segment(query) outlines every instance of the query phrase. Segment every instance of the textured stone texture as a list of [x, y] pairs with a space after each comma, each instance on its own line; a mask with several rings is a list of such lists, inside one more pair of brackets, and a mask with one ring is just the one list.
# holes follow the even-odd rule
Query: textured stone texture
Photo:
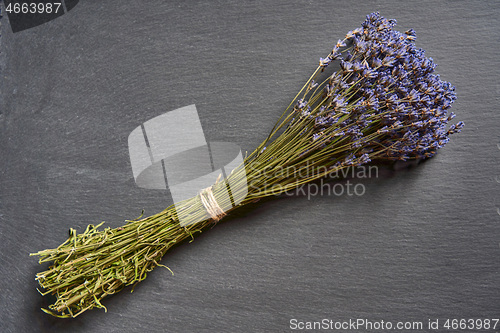
[[[500, 215], [500, 183], [499, 116], [498, 18], [500, 3], [475, 1], [366, 2], [360, 5], [347, 1], [254, 1], [250, 2], [226, 1], [82, 1], [70, 12], [46, 24], [13, 35], [4, 16], [2, 22], [0, 128], [0, 332], [285, 332], [292, 318], [305, 321], [358, 319], [393, 321], [498, 317], [500, 313]], [[409, 168], [382, 168], [378, 178], [359, 180], [366, 188], [364, 196], [293, 196], [266, 201], [232, 215], [194, 241], [177, 247], [162, 260], [176, 275], [158, 267], [131, 295], [127, 290], [105, 301], [109, 313], [95, 309], [74, 320], [54, 319], [38, 310], [48, 302], [36, 292], [35, 272], [45, 268], [27, 254], [63, 243], [71, 226], [82, 232], [87, 224], [105, 220], [109, 226], [119, 226], [123, 220], [160, 211], [172, 202], [168, 193], [136, 188], [128, 158], [127, 137], [136, 126], [162, 113], [196, 103], [208, 141], [230, 141], [250, 151], [259, 144], [294, 95], [332, 45], [349, 30], [359, 26], [366, 14], [378, 10], [386, 17], [398, 19], [398, 30], [416, 29], [418, 43], [438, 64], [438, 73], [456, 86], [458, 99], [452, 109], [467, 127], [431, 160]]]

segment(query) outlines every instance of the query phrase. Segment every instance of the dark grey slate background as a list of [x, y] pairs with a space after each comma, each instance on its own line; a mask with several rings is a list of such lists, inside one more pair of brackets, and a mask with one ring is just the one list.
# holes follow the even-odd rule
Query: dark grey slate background
[[[0, 134], [0, 332], [287, 332], [292, 318], [304, 321], [358, 319], [397, 321], [457, 318], [498, 318], [500, 314], [500, 214], [500, 191], [499, 36], [499, 1], [377, 1], [360, 3], [345, 1], [82, 1], [70, 12], [49, 23], [13, 35], [4, 16], [2, 20]], [[196, 103], [208, 141], [231, 141], [250, 151], [258, 145], [293, 96], [336, 40], [362, 22], [366, 14], [378, 10], [387, 18], [397, 18], [399, 30], [416, 29], [418, 43], [438, 64], [438, 72], [457, 87], [458, 100], [452, 109], [467, 126], [435, 158], [410, 169], [382, 170], [379, 179], [360, 180], [366, 187], [365, 196], [329, 196], [280, 198], [262, 203], [235, 215], [195, 240], [174, 249], [162, 260], [176, 275], [158, 267], [132, 294], [126, 290], [104, 302], [109, 311], [95, 309], [74, 320], [54, 319], [38, 310], [47, 301], [36, 292], [35, 273], [44, 268], [29, 253], [61, 244], [71, 226], [82, 232], [87, 224], [103, 221], [116, 228], [145, 209], [148, 215], [159, 211], [172, 202], [167, 193], [136, 188], [132, 177], [126, 137], [139, 124], [162, 113]]]

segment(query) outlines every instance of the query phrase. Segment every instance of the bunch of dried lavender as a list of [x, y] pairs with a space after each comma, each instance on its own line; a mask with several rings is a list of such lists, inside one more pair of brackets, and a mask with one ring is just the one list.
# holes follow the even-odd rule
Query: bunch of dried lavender
[[[448, 123], [455, 115], [447, 112], [455, 98], [454, 87], [434, 73], [435, 65], [432, 59], [425, 56], [423, 50], [415, 47], [415, 32], [411, 29], [403, 33], [393, 30], [396, 20], [388, 20], [375, 13], [369, 14], [361, 27], [349, 32], [344, 39], [339, 41], [326, 58], [321, 58], [318, 67], [282, 115], [266, 140], [227, 177], [237, 182], [246, 174], [246, 181], [235, 191], [248, 191], [246, 197], [236, 208], [264, 197], [279, 194], [339, 170], [379, 160], [400, 160], [429, 158], [448, 142], [450, 134], [461, 131], [463, 121], [448, 127]], [[148, 272], [160, 265], [159, 261], [169, 248], [186, 239], [193, 239], [194, 235], [216, 222], [231, 210], [221, 213], [217, 206], [222, 206], [227, 197], [221, 194], [226, 190], [225, 182], [216, 182], [210, 189], [197, 196], [152, 216], [130, 221], [121, 228], [100, 230], [90, 224], [83, 234], [77, 234], [73, 228], [67, 241], [55, 249], [44, 250], [34, 254], [40, 256], [40, 262], [53, 262], [48, 270], [37, 274], [36, 278], [47, 294], [56, 294], [56, 302], [43, 311], [59, 317], [74, 317], [93, 307], [105, 307], [100, 303], [104, 297], [145, 279]], [[210, 209], [212, 218], [188, 225], [181, 225], [177, 216], [181, 213], [198, 222], [205, 214]]]

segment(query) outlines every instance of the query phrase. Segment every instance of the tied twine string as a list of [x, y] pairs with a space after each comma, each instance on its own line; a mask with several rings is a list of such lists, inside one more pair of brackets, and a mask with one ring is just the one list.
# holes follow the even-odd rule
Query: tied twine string
[[[205, 209], [209, 214], [212, 220], [216, 223], [225, 216], [228, 215], [224, 211], [218, 204], [214, 195], [212, 191], [212, 185], [200, 191], [199, 195], [202, 203]], [[220, 175], [216, 182], [217, 183], [219, 181]]]

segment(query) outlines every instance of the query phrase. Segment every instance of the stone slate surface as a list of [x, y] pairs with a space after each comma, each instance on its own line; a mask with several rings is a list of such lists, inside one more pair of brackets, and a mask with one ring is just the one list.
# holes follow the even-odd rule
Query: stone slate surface
[[[68, 13], [48, 23], [13, 34], [6, 16], [2, 17], [0, 137], [0, 332], [291, 332], [290, 320], [306, 321], [364, 319], [372, 321], [423, 321], [439, 319], [441, 326], [447, 318], [498, 318], [500, 314], [500, 165], [499, 68], [498, 64], [500, 3], [476, 1], [387, 1], [365, 2], [335, 1], [92, 1], [82, 1]], [[236, 213], [189, 244], [176, 247], [162, 260], [176, 275], [157, 267], [131, 294], [128, 289], [104, 301], [109, 311], [95, 309], [71, 321], [53, 318], [38, 310], [49, 302], [37, 293], [34, 275], [46, 266], [27, 254], [63, 243], [70, 227], [83, 231], [87, 224], [103, 221], [116, 228], [125, 220], [162, 210], [172, 202], [168, 192], [140, 189], [133, 183], [126, 138], [135, 127], [159, 114], [196, 103], [207, 140], [233, 142], [250, 151], [259, 144], [319, 61], [346, 32], [360, 25], [366, 14], [379, 10], [385, 17], [397, 19], [400, 32], [414, 27], [418, 35], [417, 43], [438, 63], [438, 73], [456, 86], [458, 99], [452, 109], [467, 126], [435, 157], [418, 165], [381, 167], [379, 177], [355, 180], [366, 188], [364, 195], [287, 196], [266, 201]]]

